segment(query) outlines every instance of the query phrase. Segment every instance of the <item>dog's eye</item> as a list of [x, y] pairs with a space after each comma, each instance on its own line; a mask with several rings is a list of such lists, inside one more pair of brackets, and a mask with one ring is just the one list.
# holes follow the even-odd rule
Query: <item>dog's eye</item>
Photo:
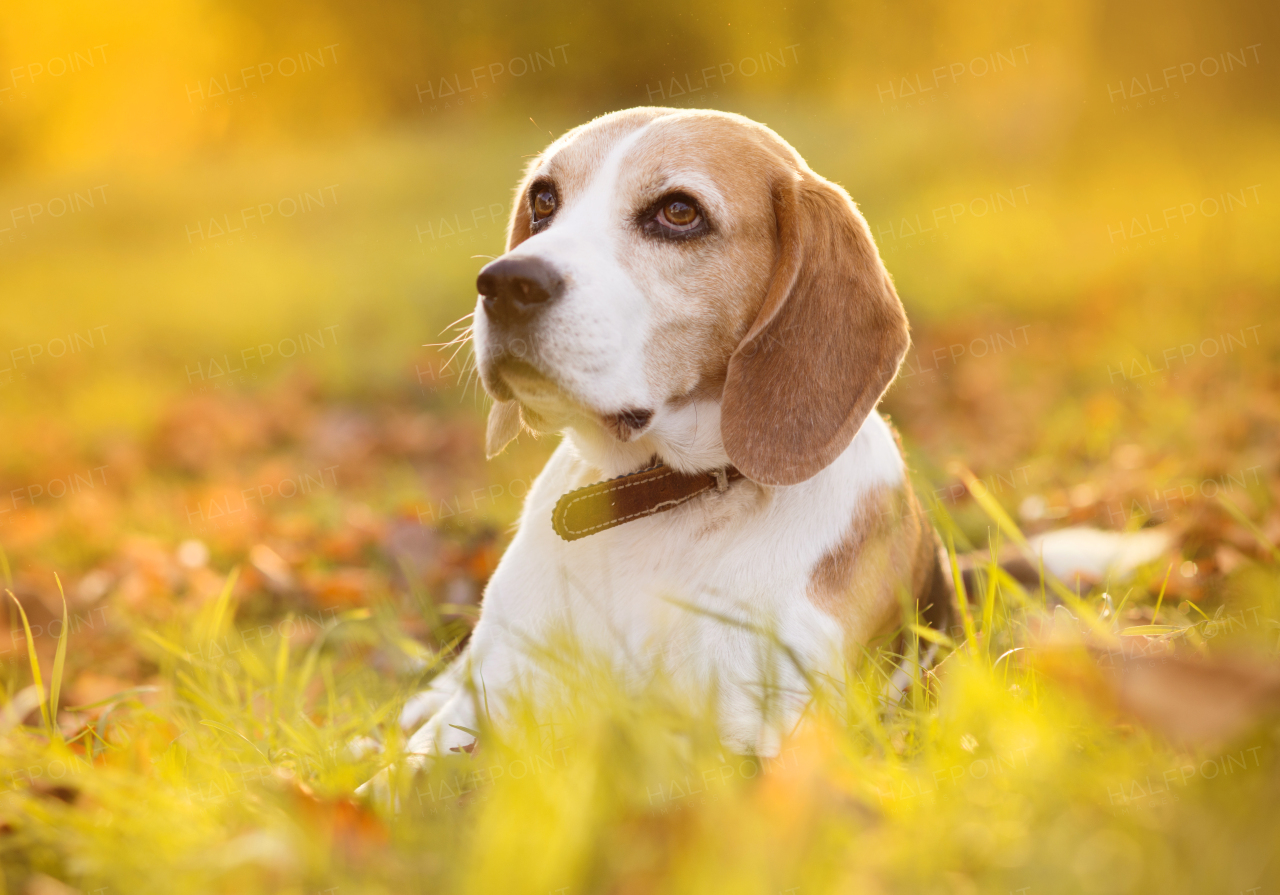
[[679, 232], [689, 231], [697, 227], [701, 222], [701, 215], [695, 202], [687, 197], [673, 197], [662, 206], [658, 212], [656, 218], [659, 223], [668, 229]]
[[557, 205], [556, 193], [548, 187], [543, 187], [533, 195], [532, 201], [533, 222], [539, 222], [549, 217], [555, 212]]

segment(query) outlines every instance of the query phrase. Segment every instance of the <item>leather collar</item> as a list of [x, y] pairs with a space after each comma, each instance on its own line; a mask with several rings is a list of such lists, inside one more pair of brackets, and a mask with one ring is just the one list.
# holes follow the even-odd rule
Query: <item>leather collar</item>
[[564, 540], [572, 541], [648, 516], [668, 511], [710, 491], [725, 491], [731, 482], [744, 477], [734, 466], [728, 466], [714, 471], [691, 474], [680, 473], [660, 462], [649, 468], [583, 487], [562, 495], [557, 502], [552, 515], [553, 530]]

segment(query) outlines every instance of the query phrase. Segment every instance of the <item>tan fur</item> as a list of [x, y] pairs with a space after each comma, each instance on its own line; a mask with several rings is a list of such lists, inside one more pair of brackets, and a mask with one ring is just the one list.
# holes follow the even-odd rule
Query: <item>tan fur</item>
[[809, 594], [815, 605], [842, 623], [849, 643], [867, 643], [899, 625], [904, 596], [924, 610], [936, 596], [932, 593], [933, 573], [937, 559], [937, 539], [908, 481], [901, 488], [879, 488], [858, 506], [842, 542], [816, 565], [810, 579]]

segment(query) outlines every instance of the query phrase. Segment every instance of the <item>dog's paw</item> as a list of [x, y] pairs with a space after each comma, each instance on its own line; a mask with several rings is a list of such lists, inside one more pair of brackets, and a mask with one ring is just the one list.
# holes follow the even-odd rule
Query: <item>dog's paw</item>
[[415, 754], [429, 756], [461, 751], [470, 752], [476, 741], [474, 713], [471, 709], [470, 700], [460, 695], [452, 699], [411, 736], [405, 750]]
[[[405, 748], [407, 754], [399, 767], [394, 764], [384, 769], [356, 789], [357, 795], [371, 797], [377, 802], [391, 805], [393, 811], [399, 810], [393, 783], [401, 769], [410, 773], [431, 768], [436, 756], [460, 752], [471, 753], [476, 746], [475, 715], [471, 701], [466, 694], [454, 694], [409, 739]], [[413, 698], [439, 695], [428, 691]]]
[[418, 693], [408, 699], [405, 703], [400, 716], [401, 729], [407, 732], [417, 730], [422, 724], [442, 710], [453, 694], [439, 689], [429, 689]]
[[357, 796], [370, 799], [375, 803], [388, 805], [392, 811], [398, 813], [400, 809], [399, 794], [393, 783], [401, 769], [412, 775], [420, 770], [429, 769], [432, 758], [426, 755], [410, 755], [404, 756], [403, 765], [399, 766], [394, 764], [382, 769], [369, 780], [357, 787], [355, 791]]

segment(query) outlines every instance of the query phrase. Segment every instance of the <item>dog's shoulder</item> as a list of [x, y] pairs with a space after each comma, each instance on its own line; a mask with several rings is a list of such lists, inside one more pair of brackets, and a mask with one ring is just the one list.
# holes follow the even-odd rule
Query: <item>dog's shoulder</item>
[[841, 534], [811, 570], [807, 594], [820, 609], [840, 621], [850, 642], [862, 643], [896, 624], [904, 598], [925, 605], [930, 598], [937, 558], [937, 537], [926, 513], [915, 494], [903, 459], [901, 439], [889, 420], [873, 413], [851, 447], [855, 451], [858, 486], [853, 500], [843, 505], [847, 512]]

